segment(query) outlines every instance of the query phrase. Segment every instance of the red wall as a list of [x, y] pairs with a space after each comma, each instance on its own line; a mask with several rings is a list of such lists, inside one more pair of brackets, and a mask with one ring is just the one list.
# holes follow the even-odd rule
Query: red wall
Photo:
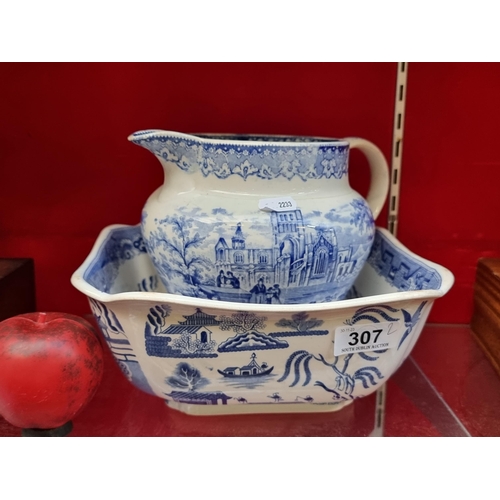
[[[0, 90], [3, 98], [0, 107], [0, 256], [34, 256], [39, 309], [85, 314], [89, 311], [85, 298], [68, 283], [71, 275], [87, 255], [100, 229], [111, 223], [137, 224], [145, 198], [163, 181], [161, 167], [152, 155], [125, 140], [131, 132], [147, 128], [160, 128], [188, 132], [196, 131], [365, 137], [377, 144], [390, 159], [396, 63], [351, 64], [337, 63], [305, 64], [0, 64]], [[482, 255], [500, 255], [499, 205], [500, 157], [494, 146], [500, 103], [500, 64], [424, 64], [410, 63], [408, 77], [408, 95], [402, 177], [399, 237], [410, 249], [451, 269], [458, 282], [447, 297], [436, 302], [430, 321], [443, 322], [469, 322], [472, 310], [472, 289], [476, 260]], [[361, 155], [354, 151], [351, 163], [352, 184], [363, 193], [367, 185], [367, 167]], [[379, 216], [378, 225], [386, 226], [386, 210]]]
[[450, 269], [455, 275], [455, 285], [447, 296], [437, 301], [430, 320], [438, 322], [469, 323], [473, 308], [473, 287], [477, 260], [483, 256], [500, 257], [500, 150], [498, 138], [500, 133], [500, 64], [463, 63], [459, 64], [421, 64], [411, 63], [409, 69], [401, 195], [399, 239], [415, 252]]

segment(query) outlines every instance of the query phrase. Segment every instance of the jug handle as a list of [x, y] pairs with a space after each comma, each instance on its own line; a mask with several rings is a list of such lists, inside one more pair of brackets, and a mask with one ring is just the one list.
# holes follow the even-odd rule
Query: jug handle
[[353, 137], [348, 137], [343, 140], [348, 141], [351, 149], [359, 149], [366, 157], [369, 163], [371, 176], [370, 187], [366, 200], [372, 212], [374, 219], [376, 219], [384, 206], [387, 197], [389, 186], [389, 167], [383, 154], [377, 146], [369, 141], [361, 138]]

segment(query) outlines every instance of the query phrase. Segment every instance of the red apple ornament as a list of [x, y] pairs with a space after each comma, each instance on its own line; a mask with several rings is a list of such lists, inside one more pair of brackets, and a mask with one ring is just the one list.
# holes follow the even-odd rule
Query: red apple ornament
[[101, 344], [91, 324], [77, 316], [61, 313], [30, 313], [16, 316], [0, 322], [0, 414], [12, 425], [23, 428], [23, 435], [63, 435], [71, 431], [71, 420], [92, 398], [101, 380], [103, 371], [103, 353]]

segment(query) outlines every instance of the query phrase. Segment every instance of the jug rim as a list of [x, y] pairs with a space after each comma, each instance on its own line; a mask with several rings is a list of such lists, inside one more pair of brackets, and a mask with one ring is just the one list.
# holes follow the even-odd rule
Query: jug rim
[[286, 134], [264, 134], [260, 133], [256, 134], [244, 133], [240, 134], [234, 133], [210, 133], [206, 132], [186, 133], [157, 129], [147, 129], [134, 132], [127, 137], [129, 141], [135, 143], [146, 140], [148, 141], [157, 138], [170, 138], [189, 141], [198, 141], [205, 144], [210, 144], [273, 147], [302, 147], [300, 148], [315, 146], [349, 146], [349, 140], [329, 137]]

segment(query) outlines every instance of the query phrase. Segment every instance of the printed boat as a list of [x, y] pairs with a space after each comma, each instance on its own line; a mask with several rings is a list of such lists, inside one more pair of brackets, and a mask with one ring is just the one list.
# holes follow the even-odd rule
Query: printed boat
[[268, 375], [274, 370], [274, 366], [268, 367], [266, 363], [262, 363], [261, 367], [256, 361], [256, 354], [252, 352], [250, 364], [240, 367], [229, 367], [222, 370], [216, 370], [225, 377], [234, 378], [239, 378], [256, 377]]

